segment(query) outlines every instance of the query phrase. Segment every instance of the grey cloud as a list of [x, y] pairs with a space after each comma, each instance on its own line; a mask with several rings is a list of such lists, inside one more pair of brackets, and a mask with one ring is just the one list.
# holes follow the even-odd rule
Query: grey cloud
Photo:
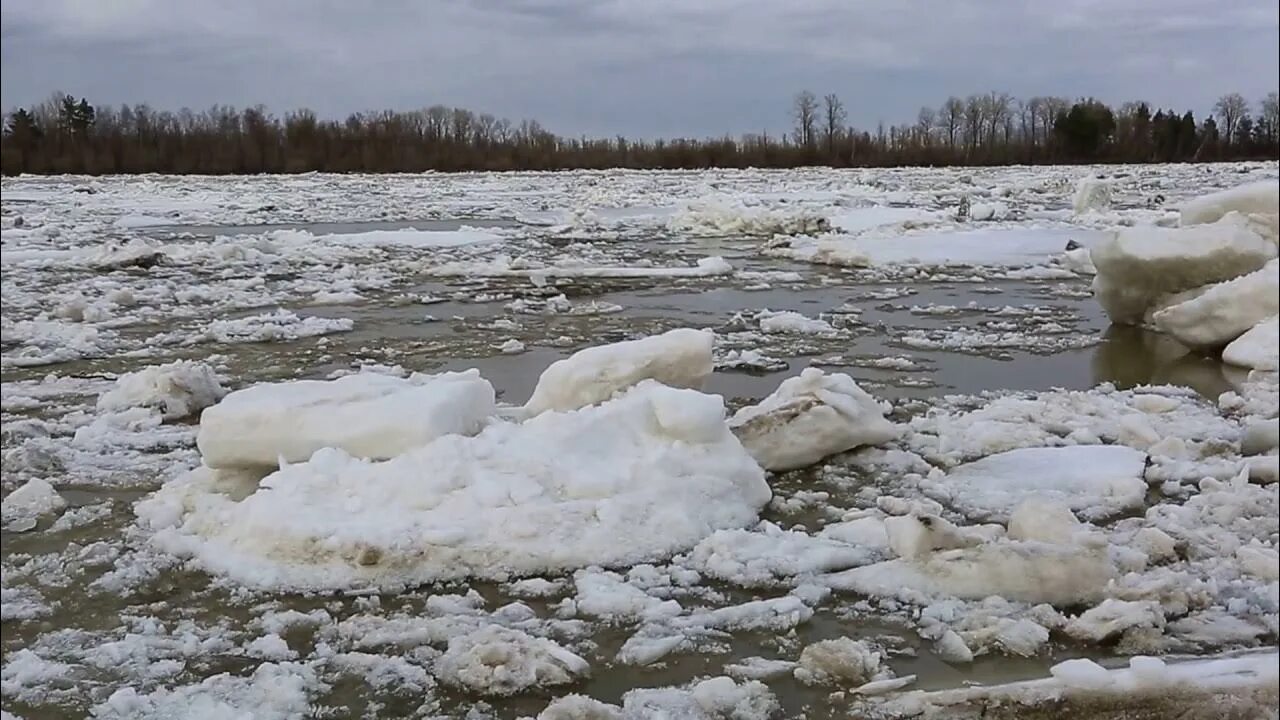
[[1017, 94], [1093, 95], [1113, 103], [1133, 98], [1204, 113], [1220, 93], [1235, 90], [1255, 100], [1277, 86], [1280, 12], [1274, 4], [1240, 0], [1212, 3], [1195, 0], [954, 0], [811, 0], [803, 4], [760, 0], [483, 0], [358, 3], [308, 0], [190, 2], [151, 0], [6, 0], [0, 8], [3, 25], [3, 103], [6, 108], [39, 101], [57, 88], [101, 102], [146, 102], [163, 107], [264, 103], [279, 112], [304, 105], [335, 118], [355, 110], [452, 104], [518, 119], [526, 116], [567, 134], [665, 136], [786, 130], [789, 98], [801, 88], [841, 94], [858, 126], [911, 121], [920, 105], [938, 105], [946, 96], [997, 89]]

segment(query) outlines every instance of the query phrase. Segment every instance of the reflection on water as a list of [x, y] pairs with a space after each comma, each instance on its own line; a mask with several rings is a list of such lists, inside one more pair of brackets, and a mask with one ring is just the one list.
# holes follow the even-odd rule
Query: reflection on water
[[1247, 370], [1223, 364], [1220, 360], [1193, 352], [1169, 336], [1136, 327], [1113, 325], [1104, 332], [1105, 341], [1095, 349], [1092, 364], [1095, 383], [1111, 382], [1123, 389], [1141, 385], [1172, 385], [1190, 387], [1207, 398], [1216, 399], [1221, 393], [1235, 389], [1247, 376]]

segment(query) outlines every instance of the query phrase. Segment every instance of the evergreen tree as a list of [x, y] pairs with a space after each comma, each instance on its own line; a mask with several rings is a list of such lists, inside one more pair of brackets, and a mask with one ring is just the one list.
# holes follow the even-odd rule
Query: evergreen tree
[[32, 114], [23, 108], [19, 108], [11, 114], [5, 127], [5, 131], [17, 146], [27, 150], [40, 140], [43, 133]]

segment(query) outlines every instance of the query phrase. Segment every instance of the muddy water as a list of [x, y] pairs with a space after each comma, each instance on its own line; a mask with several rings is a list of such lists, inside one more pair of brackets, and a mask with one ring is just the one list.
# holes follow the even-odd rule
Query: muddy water
[[[298, 308], [299, 314], [353, 318], [353, 332], [282, 343], [194, 347], [179, 354], [199, 359], [216, 352], [234, 388], [280, 378], [320, 377], [374, 363], [425, 371], [479, 368], [508, 403], [523, 403], [546, 365], [581, 348], [683, 326], [714, 328], [723, 338], [753, 327], [734, 316], [767, 309], [830, 319], [841, 330], [836, 336], [755, 335], [740, 344], [786, 361], [787, 369], [771, 372], [717, 372], [706, 389], [739, 404], [767, 395], [782, 380], [816, 363], [849, 374], [878, 396], [897, 401], [997, 390], [1086, 389], [1107, 381], [1124, 387], [1155, 383], [1187, 384], [1211, 399], [1241, 378], [1214, 360], [1191, 355], [1164, 338], [1135, 329], [1109, 328], [1093, 300], [1055, 292], [1049, 283], [862, 284], [840, 270], [806, 270], [806, 283], [774, 283], [767, 289], [708, 281], [565, 282], [553, 291], [518, 281], [418, 282], [355, 305]], [[1083, 651], [1059, 645], [1051, 655], [1028, 659], [988, 656], [962, 668], [941, 662], [911, 631], [859, 611], [848, 596], [834, 596], [792, 634], [738, 633], [643, 669], [609, 664], [612, 656], [634, 628], [601, 628], [591, 636], [593, 677], [566, 689], [611, 702], [632, 688], [682, 684], [746, 657], [793, 659], [806, 644], [829, 637], [873, 638], [890, 650], [889, 664], [898, 675], [917, 674], [915, 687], [927, 689], [1040, 676], [1054, 663]], [[141, 595], [121, 597], [86, 587], [111, 566], [80, 560], [75, 581], [41, 590], [56, 606], [53, 616], [16, 626], [5, 623], [4, 651], [20, 649], [55, 627], [109, 633], [124, 616], [147, 615], [239, 630], [252, 616], [250, 598], [203, 575], [172, 567]], [[65, 493], [72, 506], [114, 501], [108, 520], [70, 531], [3, 536], [5, 558], [59, 552], [126, 534], [133, 518], [127, 506], [142, 492], [81, 489]], [[992, 320], [1010, 323], [1029, 337], [1022, 347], [970, 352], [914, 348], [902, 340], [909, 331], [963, 328]], [[318, 699], [341, 717], [371, 711], [385, 718], [414, 713], [422, 700], [344, 682]], [[784, 676], [769, 683], [791, 716], [843, 717], [846, 702]], [[562, 291], [575, 303], [613, 303], [621, 312], [592, 315], [526, 315], [509, 312], [504, 305], [517, 297], [544, 297]], [[831, 505], [851, 508], [860, 483], [828, 486], [811, 470], [774, 479], [778, 496], [816, 490], [828, 491]], [[370, 611], [367, 602], [347, 597], [275, 596], [284, 606], [305, 611], [324, 606], [337, 621]], [[215, 654], [191, 659], [175, 679], [191, 683], [220, 672], [242, 672], [252, 664], [242, 657]], [[1037, 332], [1047, 318], [1070, 328], [1070, 336], [1099, 339], [1093, 346], [1047, 353]], [[429, 594], [466, 590], [457, 583], [380, 597], [382, 607], [420, 612]], [[550, 695], [537, 692], [489, 704], [501, 718], [537, 713]], [[58, 365], [60, 374], [102, 374], [136, 368], [137, 360], [116, 358]], [[62, 710], [13, 706], [27, 718], [54, 718], [104, 698], [68, 699]], [[907, 371], [864, 367], [867, 360], [906, 355], [919, 368]], [[710, 586], [724, 596], [718, 606], [780, 594]], [[460, 712], [478, 699], [441, 690], [439, 712]], [[496, 586], [476, 584], [493, 609], [515, 600]], [[306, 653], [317, 642], [307, 629], [288, 635], [291, 646]], [[817, 522], [817, 516], [781, 515], [771, 510], [764, 517], [784, 525]], [[113, 683], [108, 669], [80, 679], [103, 692]], [[181, 229], [193, 233], [261, 232], [262, 226]], [[1003, 306], [1038, 308], [1035, 318], [993, 315]], [[452, 229], [475, 221], [455, 221], [453, 225], [385, 224], [386, 228]], [[963, 308], [946, 315], [913, 314], [911, 307], [944, 306]], [[5, 380], [40, 377], [50, 368], [6, 371]], [[528, 346], [522, 354], [502, 354], [497, 347], [513, 337]], [[794, 266], [751, 259], [746, 265], [772, 270], [795, 270]], [[732, 244], [704, 243], [713, 251], [746, 256]], [[306, 226], [316, 233], [350, 231], [351, 225]], [[554, 615], [547, 602], [524, 601], [542, 617]], [[424, 294], [449, 299], [427, 305], [417, 300]], [[1065, 284], [1077, 291], [1086, 285], [1074, 280]], [[686, 607], [697, 607], [698, 600], [681, 598]]]
[[[845, 336], [829, 339], [807, 336], [763, 336], [755, 346], [788, 363], [788, 369], [774, 372], [729, 370], [715, 373], [706, 389], [732, 400], [755, 400], [771, 392], [780, 381], [814, 365], [849, 374], [884, 398], [926, 398], [944, 394], [1002, 390], [1087, 389], [1108, 381], [1124, 388], [1145, 384], [1186, 385], [1213, 399], [1248, 375], [1214, 359], [1190, 353], [1166, 337], [1137, 328], [1111, 327], [1092, 299], [1045, 298], [1039, 287], [1006, 281], [997, 296], [965, 286], [895, 285], [914, 294], [891, 300], [860, 299], [859, 287], [778, 287], [760, 292], [735, 288], [618, 290], [570, 297], [623, 306], [619, 313], [584, 316], [504, 315], [505, 299], [489, 302], [457, 302], [312, 309], [312, 314], [356, 319], [354, 332], [330, 337], [324, 354], [331, 360], [309, 371], [318, 375], [351, 365], [348, 358], [382, 361], [420, 370], [479, 368], [507, 402], [520, 403], [530, 395], [542, 368], [584, 347], [678, 327], [706, 327], [724, 332], [734, 314], [762, 309], [795, 311], [811, 317], [848, 307], [861, 308], [860, 321]], [[904, 329], [954, 327], [984, 316], [978, 310], [940, 317], [912, 314], [901, 306], [966, 305], [972, 301], [989, 307], [1028, 305], [1056, 308], [1076, 318], [1075, 331], [1100, 339], [1095, 346], [1044, 354], [1033, 350], [1034, 339], [1027, 348], [994, 352], [965, 352], [915, 349], [896, 340]], [[858, 361], [905, 354], [921, 367], [910, 372], [859, 366]], [[524, 342], [527, 351], [505, 356], [495, 348], [510, 337]], [[492, 327], [493, 318], [506, 316], [521, 324], [516, 330]], [[447, 286], [435, 284], [421, 287], [423, 294], [447, 294]]]

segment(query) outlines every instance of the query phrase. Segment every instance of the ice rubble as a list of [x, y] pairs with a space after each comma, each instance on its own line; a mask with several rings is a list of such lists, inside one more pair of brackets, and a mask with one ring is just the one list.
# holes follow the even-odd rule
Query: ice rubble
[[315, 236], [305, 231], [282, 231], [296, 233], [298, 239], [313, 242], [412, 248], [447, 248], [498, 242], [503, 237], [493, 232], [471, 227], [464, 227], [454, 231], [426, 231], [413, 229], [385, 230]]
[[986, 528], [961, 528], [941, 517], [917, 510], [909, 514], [887, 517], [881, 523], [884, 528], [888, 547], [901, 558], [910, 559], [922, 558], [938, 550], [972, 547], [991, 538]]
[[1050, 668], [1050, 677], [1034, 680], [942, 690], [909, 692], [884, 698], [873, 708], [877, 717], [913, 717], [927, 720], [1033, 716], [1034, 711], [1046, 711], [1050, 717], [1063, 708], [1094, 708], [1120, 716], [1129, 710], [1152, 716], [1172, 715], [1202, 717], [1263, 717], [1274, 714], [1277, 682], [1280, 678], [1280, 661], [1274, 650], [1265, 652], [1171, 661], [1140, 655], [1129, 658], [1128, 667], [1105, 668], [1088, 659], [1066, 660]]
[[722, 637], [729, 632], [771, 632], [776, 634], [790, 631], [812, 618], [814, 611], [798, 595], [793, 594], [769, 599], [752, 601], [711, 610], [704, 610], [669, 618], [652, 619], [641, 626], [620, 648], [614, 659], [628, 665], [651, 665], [673, 652], [694, 650], [707, 640]]
[[[1132, 227], [1120, 231], [1113, 239], [1092, 250], [1091, 258], [1098, 269], [1094, 284], [1095, 294], [1114, 323], [1153, 325], [1191, 348], [1214, 351], [1221, 349], [1280, 311], [1280, 261], [1275, 260], [1280, 233], [1280, 182], [1268, 181], [1244, 185], [1198, 198], [1183, 204], [1178, 228]], [[1241, 358], [1239, 346], [1232, 354], [1249, 367], [1256, 360]], [[1264, 355], [1256, 361], [1265, 366], [1269, 356]]]
[[483, 695], [510, 695], [530, 688], [568, 684], [589, 671], [589, 664], [582, 658], [550, 640], [531, 636], [524, 632], [495, 625], [490, 625], [471, 633], [450, 638], [447, 649], [434, 666], [437, 676], [443, 681]]
[[537, 720], [647, 720], [653, 718], [668, 718], [672, 720], [767, 720], [776, 717], [780, 708], [776, 699], [764, 683], [752, 680], [738, 683], [729, 677], [723, 676], [699, 681], [685, 688], [648, 688], [631, 690], [624, 694], [621, 707], [601, 702], [579, 695], [570, 695], [554, 700], [537, 716]]
[[1101, 211], [1106, 209], [1110, 206], [1112, 198], [1112, 189], [1110, 183], [1100, 178], [1090, 176], [1081, 178], [1076, 184], [1072, 202], [1075, 214], [1081, 215], [1091, 211]]
[[1064, 628], [1064, 632], [1070, 637], [1087, 642], [1098, 643], [1134, 628], [1152, 628], [1163, 631], [1165, 624], [1165, 615], [1159, 603], [1151, 600], [1126, 601], [1109, 598], [1071, 620]]
[[1277, 254], [1276, 243], [1259, 235], [1238, 215], [1228, 215], [1213, 224], [1174, 228], [1144, 226], [1121, 229], [1111, 240], [1092, 249], [1091, 258], [1098, 271], [1094, 281], [1094, 293], [1114, 323], [1141, 324], [1149, 310], [1175, 294], [1223, 281], [1260, 269]]
[[529, 400], [524, 407], [527, 412], [535, 415], [549, 410], [568, 411], [607, 400], [616, 393], [646, 379], [653, 379], [671, 387], [700, 389], [713, 370], [713, 356], [714, 334], [708, 331], [681, 328], [645, 338], [584, 349], [565, 359], [555, 362], [543, 372]]
[[[1131, 551], [1116, 559], [1117, 578], [1101, 599], [1056, 615], [995, 597], [963, 601], [948, 596], [926, 605], [911, 587], [902, 590], [915, 611], [956, 629], [934, 636], [935, 626], [921, 624], [922, 639], [955, 638], [954, 657], [980, 654], [990, 647], [1009, 652], [1036, 652], [1052, 633], [1067, 637], [1071, 626], [1082, 637], [1120, 641], [1125, 652], [1158, 625], [1151, 603], [1163, 603], [1166, 647], [1195, 650], [1274, 637], [1274, 603], [1268, 605], [1274, 553], [1274, 488], [1199, 482], [1206, 476], [1222, 478], [1240, 465], [1236, 442], [1244, 449], [1248, 415], [1272, 413], [1258, 395], [1241, 384], [1238, 392], [1223, 397], [1221, 414], [1169, 389], [1144, 389], [1127, 394], [1112, 390], [968, 399], [993, 411], [976, 411], [939, 399], [934, 413], [914, 419], [898, 453], [918, 453], [927, 467], [911, 469], [927, 476], [929, 463], [943, 470], [1003, 448], [1121, 443], [1152, 454], [1152, 494], [1168, 494], [1162, 509], [1121, 519], [1101, 528], [1079, 523], [1062, 504], [1047, 503], [1034, 513], [1026, 502], [1015, 507], [1009, 518], [1008, 538], [967, 536], [979, 546], [936, 550], [932, 555], [955, 553], [983, 565], [978, 550], [1019, 542], [1064, 547], [1085, 547], [1079, 533], [1104, 536], [1115, 549], [1139, 550], [1150, 560], [1143, 570]], [[677, 559], [679, 565], [736, 585], [759, 582], [784, 586], [812, 582], [812, 576], [884, 559], [889, 539], [870, 539], [887, 524], [878, 516], [827, 525], [819, 534], [810, 528], [722, 530], [703, 540], [710, 552], [702, 565]], [[665, 707], [688, 707], [707, 715], [726, 705], [696, 704], [691, 688], [644, 692], [673, 699]], [[696, 606], [680, 594], [666, 595], [660, 590], [643, 593], [652, 603], [630, 594], [638, 607]], [[867, 489], [911, 497], [923, 486], [915, 481]], [[720, 678], [697, 695], [704, 700], [742, 688]], [[137, 685], [137, 693], [159, 703], [163, 694], [187, 689], [167, 690]], [[718, 602], [710, 586], [696, 586], [690, 589], [699, 601]], [[873, 597], [870, 604], [881, 612], [899, 613], [893, 601]], [[637, 592], [645, 584], [629, 574], [617, 583]], [[853, 539], [865, 535], [879, 550], [865, 553]], [[1265, 453], [1275, 446], [1264, 438], [1249, 442]], [[560, 579], [538, 583], [536, 591], [569, 583]], [[671, 610], [659, 609], [648, 616], [663, 621]], [[383, 635], [401, 640], [404, 634], [388, 628]], [[960, 522], [945, 508], [927, 508]], [[345, 652], [354, 661], [377, 656]], [[1180, 508], [1185, 496], [1201, 499]], [[597, 579], [610, 573], [585, 570]], [[591, 643], [567, 645], [577, 652]], [[434, 660], [437, 649], [421, 649]], [[578, 601], [594, 597], [579, 590]], [[577, 608], [586, 617], [590, 603]], [[856, 606], [842, 598], [841, 608]], [[531, 638], [541, 631], [526, 627]], [[784, 657], [796, 659], [798, 648]], [[867, 608], [858, 598], [858, 613]]]
[[32, 478], [25, 484], [9, 493], [0, 504], [0, 521], [6, 529], [17, 531], [29, 530], [34, 527], [39, 518], [57, 511], [66, 506], [66, 501], [49, 482], [41, 478]]
[[1147, 489], [1143, 476], [1147, 459], [1146, 453], [1128, 447], [1111, 445], [1078, 445], [1069, 447], [1023, 448], [996, 454], [954, 468], [941, 477], [921, 479], [920, 486], [925, 494], [972, 519], [1004, 521], [1021, 502], [1032, 498], [1060, 502], [1086, 519], [1097, 520], [1142, 507]]
[[263, 720], [290, 720], [304, 716], [312, 709], [311, 694], [322, 687], [313, 669], [301, 663], [265, 663], [258, 666], [249, 677], [239, 677], [224, 673], [210, 677], [198, 683], [174, 688], [160, 688], [146, 694], [130, 686], [120, 688], [93, 708], [93, 717], [103, 720], [168, 720], [172, 718], [205, 718], [214, 719], [254, 717]]
[[206, 465], [212, 468], [275, 467], [281, 460], [300, 463], [322, 448], [337, 448], [358, 458], [387, 459], [445, 434], [474, 434], [495, 412], [494, 389], [475, 370], [437, 375], [414, 375], [407, 379], [373, 373], [361, 373], [327, 381], [311, 380], [261, 384], [233, 392], [202, 413], [197, 442]]
[[896, 437], [897, 430], [884, 416], [887, 409], [859, 387], [848, 375], [828, 374], [817, 368], [806, 368], [800, 375], [783, 381], [775, 392], [757, 404], [739, 410], [728, 422], [748, 451], [765, 469], [778, 471], [811, 465], [824, 457], [862, 445], [878, 444]]
[[105, 353], [115, 335], [111, 331], [101, 330], [96, 326], [46, 319], [11, 321], [7, 318], [0, 318], [0, 329], [5, 347], [11, 344], [22, 346], [17, 352], [4, 354], [2, 362], [4, 367], [27, 367], [59, 363], [82, 358], [97, 357]]
[[700, 542], [684, 561], [684, 565], [704, 575], [746, 586], [769, 585], [781, 579], [802, 575], [815, 575], [859, 566], [884, 557], [880, 549], [829, 534], [817, 537], [804, 532], [783, 530], [770, 523], [761, 523], [763, 527], [758, 532], [739, 529], [718, 531]]
[[[1238, 426], [1198, 399], [1193, 391], [1171, 387], [1145, 388], [1123, 391], [1105, 384], [1090, 391], [1048, 391], [1029, 396], [1010, 394], [992, 399], [976, 409], [939, 410], [929, 416], [912, 418], [907, 439], [913, 450], [941, 467], [952, 467], [968, 460], [1026, 447], [1120, 445], [1147, 453], [1151, 462], [1143, 474], [1148, 482], [1197, 481], [1206, 476], [1229, 478], [1239, 471], [1239, 462], [1223, 456], [1222, 446], [1240, 434]], [[926, 484], [938, 478], [935, 472], [933, 478], [918, 478], [916, 482]], [[1098, 498], [1105, 507], [1107, 498]]]
[[1227, 281], [1209, 286], [1195, 296], [1152, 313], [1152, 320], [1155, 326], [1189, 347], [1215, 349], [1225, 346], [1257, 325], [1280, 312], [1280, 260], [1271, 260], [1263, 268]]
[[1185, 226], [1214, 223], [1231, 212], [1237, 212], [1249, 215], [1280, 215], [1280, 183], [1272, 179], [1242, 185], [1232, 188], [1198, 197], [1183, 203], [1180, 209], [1180, 223]]
[[182, 360], [121, 375], [111, 389], [99, 396], [96, 406], [100, 412], [115, 412], [137, 407], [150, 407], [158, 409], [164, 419], [176, 419], [188, 417], [214, 404], [226, 394], [214, 370], [204, 363]]
[[182, 337], [182, 343], [188, 345], [208, 341], [231, 344], [242, 343], [276, 342], [350, 331], [355, 326], [351, 318], [327, 318], [315, 316], [301, 317], [291, 310], [280, 309], [274, 312], [232, 319], [216, 319], [209, 323], [202, 332]]
[[[829, 234], [812, 237], [781, 238], [765, 245], [760, 251], [765, 255], [818, 264], [854, 267], [876, 267], [920, 265], [928, 267], [1002, 267], [1043, 266], [1060, 253], [1071, 239], [1090, 246], [1101, 233], [1090, 230], [1047, 228], [989, 228], [965, 230], [948, 229], [944, 232], [935, 228], [892, 233], [882, 230], [854, 235]], [[1035, 270], [1057, 270], [1039, 267]]]
[[1109, 582], [1117, 575], [1117, 569], [1103, 549], [1027, 541], [998, 541], [967, 548], [937, 551], [918, 558], [901, 558], [856, 568], [827, 576], [824, 581], [835, 589], [881, 598], [895, 598], [908, 601], [922, 597], [940, 599], [947, 597], [974, 600], [995, 596], [1015, 601], [1067, 606], [1101, 599]]
[[973, 221], [982, 222], [996, 220], [1001, 220], [1007, 217], [1009, 213], [1009, 206], [1005, 203], [996, 201], [988, 203], [975, 203], [971, 205], [968, 215], [968, 219]]
[[1227, 345], [1223, 350], [1222, 359], [1229, 364], [1261, 370], [1272, 371], [1280, 370], [1280, 318], [1273, 316], [1260, 322]]
[[671, 230], [688, 233], [695, 236], [761, 236], [812, 234], [827, 230], [830, 226], [826, 217], [815, 212], [801, 209], [749, 206], [737, 200], [721, 200], [711, 199], [690, 204], [681, 212], [669, 221], [668, 225]]
[[614, 622], [637, 620], [651, 620], [678, 615], [684, 610], [676, 600], [663, 600], [648, 594], [641, 589], [629, 583], [620, 574], [604, 571], [584, 570], [574, 574], [575, 595], [574, 606], [578, 614]]
[[[1086, 526], [1080, 522], [1068, 506], [1060, 502], [1033, 496], [1021, 501], [1009, 515], [1007, 530], [1008, 537], [1015, 540], [1029, 540], [1064, 545], [1070, 545], [1076, 543], [1080, 534], [1089, 532]], [[1166, 551], [1166, 556], [1172, 554], [1172, 547]], [[1164, 536], [1171, 545], [1173, 541]]]
[[845, 636], [813, 643], [805, 647], [801, 653], [794, 674], [797, 679], [808, 685], [840, 685], [856, 687], [871, 681], [881, 670], [881, 653], [864, 641], [857, 641]]
[[369, 462], [332, 447], [318, 451], [306, 462], [285, 466], [263, 479], [258, 489], [239, 502], [219, 492], [217, 472], [203, 468], [170, 483], [136, 507], [139, 518], [154, 531], [153, 543], [173, 553], [192, 556], [204, 568], [253, 586], [321, 589], [364, 586], [393, 587], [467, 576], [491, 578], [650, 561], [689, 547], [716, 530], [748, 525], [771, 496], [761, 470], [727, 429], [721, 398], [646, 381], [611, 402], [570, 412], [547, 412], [521, 423], [494, 421], [476, 436], [444, 435], [384, 462]]
[[819, 318], [809, 318], [800, 313], [793, 311], [773, 311], [765, 309], [757, 313], [754, 318], [758, 323], [762, 332], [769, 333], [786, 333], [820, 335], [832, 335], [836, 333], [835, 328], [828, 322]]
[[603, 279], [654, 278], [686, 278], [719, 276], [733, 274], [733, 267], [721, 256], [700, 257], [693, 266], [599, 266], [570, 261], [549, 265], [506, 256], [499, 256], [489, 261], [456, 261], [422, 268], [425, 274], [443, 277], [530, 277], [535, 283], [553, 280], [557, 278], [599, 278]]

